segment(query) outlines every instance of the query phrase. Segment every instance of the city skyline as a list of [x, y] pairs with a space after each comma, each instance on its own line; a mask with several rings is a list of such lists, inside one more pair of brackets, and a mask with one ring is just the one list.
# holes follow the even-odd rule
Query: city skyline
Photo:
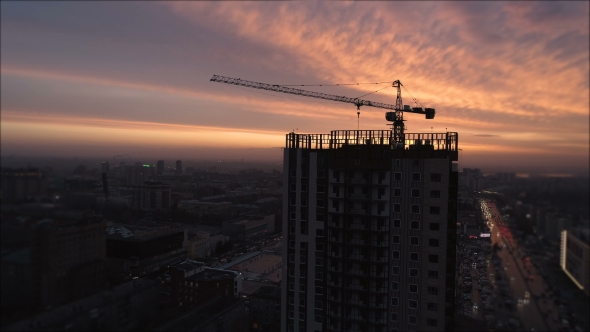
[[[408, 90], [402, 90], [404, 104], [413, 105], [412, 97], [437, 111], [434, 121], [407, 113], [407, 132], [458, 132], [462, 139], [459, 167], [499, 167], [508, 171], [588, 174], [588, 2], [464, 3], [460, 2], [388, 3], [329, 2], [245, 3], [172, 2], [162, 3], [65, 3], [2, 2], [1, 78], [2, 82], [2, 156], [109, 156], [126, 153], [169, 159], [188, 159], [194, 155], [241, 159], [236, 153], [240, 148], [250, 152], [245, 157], [259, 155], [278, 162], [286, 133], [328, 133], [333, 129], [357, 129], [356, 107], [346, 104], [209, 83], [211, 76], [216, 74], [273, 84], [317, 84], [401, 81]], [[387, 86], [387, 84], [338, 87], [302, 87], [307, 90], [357, 97]], [[360, 130], [385, 130], [384, 110], [363, 106], [360, 117]], [[395, 89], [388, 88], [363, 98], [386, 103], [395, 103]]]

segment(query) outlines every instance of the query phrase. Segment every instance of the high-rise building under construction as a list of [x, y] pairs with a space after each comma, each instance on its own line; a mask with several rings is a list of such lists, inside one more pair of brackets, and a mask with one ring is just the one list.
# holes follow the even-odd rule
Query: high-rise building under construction
[[405, 132], [400, 143], [389, 130], [377, 131], [333, 131], [329, 134], [287, 134], [284, 153], [283, 266], [281, 320], [281, 331], [428, 331], [452, 329], [454, 309], [457, 181], [458, 136], [455, 132], [421, 134]]

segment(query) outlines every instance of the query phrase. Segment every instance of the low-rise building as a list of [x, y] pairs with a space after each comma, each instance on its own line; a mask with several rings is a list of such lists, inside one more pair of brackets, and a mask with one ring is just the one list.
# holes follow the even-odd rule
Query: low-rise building
[[121, 224], [112, 223], [106, 230], [106, 254], [112, 261], [120, 266], [120, 272], [126, 275], [133, 275], [140, 276], [157, 270], [161, 267], [175, 263], [187, 257], [187, 248], [184, 246], [187, 241], [187, 234], [186, 230], [170, 226], [153, 226]]
[[241, 293], [242, 283], [242, 274], [238, 272], [211, 268], [207, 268], [204, 263], [191, 260], [187, 260], [170, 267], [171, 285], [170, 293], [173, 305], [195, 307], [205, 303], [211, 300], [217, 296], [223, 296], [239, 298]]
[[223, 234], [238, 241], [242, 241], [246, 239], [261, 235], [265, 233], [274, 233], [274, 214], [263, 215], [251, 214], [252, 215], [247, 215], [240, 218], [228, 221], [223, 223]]
[[280, 329], [281, 315], [281, 291], [280, 287], [268, 286], [262, 286], [254, 293], [249, 296], [250, 329], [251, 331], [262, 332], [279, 331]]

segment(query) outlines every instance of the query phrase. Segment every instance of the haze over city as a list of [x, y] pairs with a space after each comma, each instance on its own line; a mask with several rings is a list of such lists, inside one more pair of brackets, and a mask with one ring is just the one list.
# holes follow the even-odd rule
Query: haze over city
[[[313, 2], [220, 2], [1, 2], [1, 40], [1, 143], [3, 163], [7, 157], [94, 157], [106, 159], [126, 153], [139, 158], [223, 159], [237, 161], [243, 158], [280, 162], [286, 132], [325, 133], [335, 129], [357, 129], [356, 107], [352, 105], [208, 82], [214, 74], [273, 84], [327, 84], [401, 81], [406, 89], [402, 91], [405, 104], [414, 105], [413, 98], [437, 111], [434, 121], [409, 113], [406, 117], [407, 132], [458, 132], [461, 138], [460, 167], [480, 167], [489, 170], [588, 175], [589, 49], [588, 2]], [[303, 88], [309, 90], [356, 98], [387, 86], [387, 84]], [[383, 109], [362, 107], [359, 129], [387, 130]], [[395, 89], [390, 87], [364, 98], [385, 103], [395, 103]]]

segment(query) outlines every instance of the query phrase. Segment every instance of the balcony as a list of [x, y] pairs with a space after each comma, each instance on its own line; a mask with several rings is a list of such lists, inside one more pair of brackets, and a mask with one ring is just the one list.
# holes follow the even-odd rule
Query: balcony
[[387, 263], [388, 261], [388, 256], [378, 256], [374, 255], [370, 257], [372, 262]]
[[331, 237], [330, 240], [331, 242], [336, 243], [342, 243], [342, 237]]
[[388, 247], [389, 244], [388, 241], [382, 240], [384, 241], [372, 241], [371, 244], [372, 246], [381, 247]]
[[367, 245], [367, 241], [360, 239], [349, 239], [347, 242], [348, 244], [353, 245], [361, 245], [365, 246]]
[[346, 211], [350, 214], [357, 214], [364, 215], [368, 214], [368, 211], [364, 209], [349, 209]]
[[336, 258], [342, 258], [342, 252], [340, 251], [336, 252], [330, 251], [329, 253], [329, 257]]
[[375, 278], [388, 278], [388, 277], [387, 273], [383, 272], [380, 273], [372, 272], [370, 273], [370, 277]]
[[328, 270], [329, 272], [342, 273], [342, 271], [343, 271], [341, 267], [333, 266], [328, 266]]
[[351, 224], [350, 224], [348, 228], [351, 230], [355, 230], [366, 231], [370, 230], [366, 226], [362, 224], [353, 223]]
[[356, 255], [352, 254], [347, 256], [347, 259], [352, 260], [362, 261], [364, 262], [368, 259], [363, 255]]
[[353, 184], [366, 184], [369, 182], [365, 179], [361, 178], [348, 178], [347, 181], [348, 183]]
[[369, 305], [369, 307], [374, 308], [379, 308], [383, 309], [387, 308], [386, 303], [384, 302], [370, 302]]
[[370, 199], [369, 195], [365, 194], [357, 193], [351, 193], [353, 194], [349, 194], [348, 197], [350, 199]]
[[361, 270], [357, 270], [351, 269], [346, 272], [350, 275], [352, 275], [366, 277], [367, 275], [367, 273]]

